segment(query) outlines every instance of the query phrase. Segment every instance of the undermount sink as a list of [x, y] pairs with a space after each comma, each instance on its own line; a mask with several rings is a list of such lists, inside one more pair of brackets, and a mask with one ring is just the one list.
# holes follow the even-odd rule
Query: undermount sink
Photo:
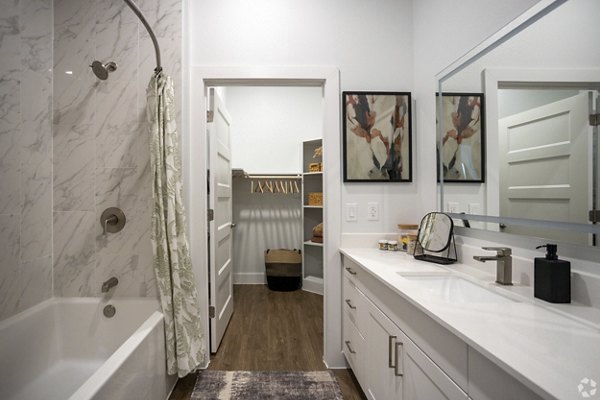
[[432, 274], [424, 275], [408, 274], [398, 273], [404, 278], [421, 285], [438, 297], [445, 301], [452, 303], [512, 303], [517, 301], [481, 286], [461, 277], [449, 274]]

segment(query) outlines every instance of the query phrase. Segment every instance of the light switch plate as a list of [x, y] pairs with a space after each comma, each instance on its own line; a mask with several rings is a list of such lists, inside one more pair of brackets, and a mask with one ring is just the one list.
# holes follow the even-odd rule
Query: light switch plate
[[346, 203], [346, 221], [349, 222], [356, 222], [358, 218], [357, 217], [357, 203]]

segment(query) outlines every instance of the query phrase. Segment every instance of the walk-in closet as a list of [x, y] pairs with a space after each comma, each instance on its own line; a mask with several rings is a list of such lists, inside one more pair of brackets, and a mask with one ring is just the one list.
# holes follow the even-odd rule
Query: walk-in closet
[[[209, 198], [213, 193], [214, 199], [209, 202], [214, 213], [210, 236], [210, 255], [212, 264], [211, 291], [215, 302], [210, 324], [221, 325], [211, 333], [211, 351], [218, 354], [219, 344], [228, 333], [229, 313], [240, 313], [249, 308], [236, 306], [235, 290], [223, 288], [234, 285], [256, 285], [268, 293], [265, 264], [265, 251], [269, 249], [295, 249], [301, 256], [302, 268], [298, 278], [301, 286], [296, 294], [282, 292], [270, 297], [282, 304], [278, 312], [286, 314], [284, 296], [307, 295], [322, 305], [323, 286], [323, 160], [324, 150], [322, 145], [323, 103], [322, 87], [318, 86], [219, 86], [209, 91], [210, 96], [219, 97], [217, 108], [215, 98], [209, 98], [209, 163]], [[226, 134], [221, 133], [221, 139], [215, 138], [210, 129], [226, 130]], [[227, 227], [227, 235], [219, 232], [222, 227]], [[322, 341], [322, 320], [318, 331]], [[231, 203], [224, 207], [225, 199]], [[229, 272], [220, 276], [225, 269]], [[322, 352], [316, 356], [321, 359]]]

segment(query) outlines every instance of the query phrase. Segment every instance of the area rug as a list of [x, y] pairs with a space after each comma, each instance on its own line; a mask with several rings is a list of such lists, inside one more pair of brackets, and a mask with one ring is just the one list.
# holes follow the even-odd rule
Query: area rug
[[193, 400], [225, 400], [258, 399], [314, 400], [315, 399], [342, 400], [343, 396], [333, 373], [329, 371], [216, 371], [204, 370], [199, 373], [195, 385], [191, 398]]

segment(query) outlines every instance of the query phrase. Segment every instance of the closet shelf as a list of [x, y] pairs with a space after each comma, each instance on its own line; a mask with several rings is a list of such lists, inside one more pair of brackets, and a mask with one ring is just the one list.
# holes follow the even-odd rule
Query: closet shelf
[[304, 205], [302, 206], [306, 209], [323, 209], [323, 206], [321, 205]]
[[323, 247], [323, 243], [314, 242], [310, 240], [306, 241], [303, 243], [308, 246]]
[[303, 175], [306, 176], [316, 175], [315, 176], [323, 175], [323, 171], [319, 171], [317, 172], [304, 172]]

